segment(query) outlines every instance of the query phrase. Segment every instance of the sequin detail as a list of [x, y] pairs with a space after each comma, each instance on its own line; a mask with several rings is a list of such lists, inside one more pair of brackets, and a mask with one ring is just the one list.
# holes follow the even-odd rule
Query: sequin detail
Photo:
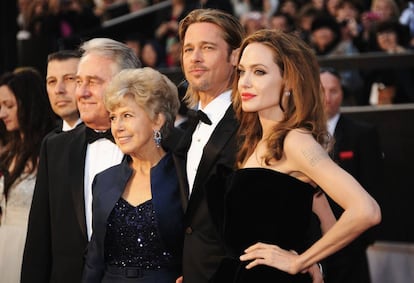
[[105, 240], [105, 264], [121, 267], [137, 267], [150, 270], [156, 270], [168, 266], [172, 258], [171, 254], [163, 247], [157, 227], [158, 226], [154, 209], [151, 199], [135, 207], [121, 197], [116, 204], [109, 217], [107, 223], [107, 230]]

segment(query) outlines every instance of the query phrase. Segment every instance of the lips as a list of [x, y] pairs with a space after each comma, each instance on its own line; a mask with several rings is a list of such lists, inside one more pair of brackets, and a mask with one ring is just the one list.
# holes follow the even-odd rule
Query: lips
[[72, 101], [64, 100], [60, 100], [62, 101], [57, 101], [54, 103], [58, 106], [63, 106], [71, 102]]
[[189, 73], [193, 74], [194, 75], [200, 75], [207, 71], [207, 69], [203, 67], [192, 67], [194, 68], [190, 68]]
[[3, 123], [6, 125], [10, 123], [10, 120], [3, 120]]
[[116, 137], [116, 140], [121, 144], [128, 142], [130, 138], [129, 136], [124, 136], [126, 137]]
[[255, 95], [251, 93], [241, 93], [241, 99], [244, 101], [249, 100], [255, 97], [257, 95]]

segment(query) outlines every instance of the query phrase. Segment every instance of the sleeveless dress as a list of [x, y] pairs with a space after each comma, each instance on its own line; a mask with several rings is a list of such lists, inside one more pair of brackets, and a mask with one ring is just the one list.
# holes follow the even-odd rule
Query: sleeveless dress
[[[244, 168], [233, 172], [221, 173], [211, 179], [208, 185], [207, 192], [210, 212], [222, 236], [229, 255], [221, 264], [211, 282], [263, 283], [268, 282], [276, 283], [280, 282], [297, 283], [313, 282], [308, 274], [298, 274], [293, 276], [275, 268], [261, 265], [249, 270], [245, 269], [246, 263], [240, 262], [238, 258], [246, 248], [260, 241], [265, 243], [274, 244], [286, 250], [294, 250], [300, 253], [307, 249], [309, 243], [307, 235], [312, 211], [312, 201], [315, 190], [312, 186], [286, 174], [263, 168]], [[217, 170], [225, 171], [222, 167]]]
[[24, 174], [16, 180], [10, 189], [8, 199], [6, 200], [3, 192], [4, 188], [4, 176], [0, 177], [0, 204], [2, 212], [0, 228], [0, 272], [1, 282], [14, 283], [20, 282], [20, 277], [21, 265], [27, 230], [28, 217], [33, 195], [36, 178], [36, 173]]

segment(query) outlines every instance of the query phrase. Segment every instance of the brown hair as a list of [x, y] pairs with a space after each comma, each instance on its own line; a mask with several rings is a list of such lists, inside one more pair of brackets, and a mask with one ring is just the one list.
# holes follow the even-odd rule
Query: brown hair
[[[290, 130], [298, 128], [309, 131], [318, 142], [325, 147], [327, 147], [328, 136], [326, 128], [326, 119], [323, 107], [323, 94], [320, 82], [318, 61], [313, 52], [304, 41], [295, 35], [275, 30], [260, 30], [247, 37], [242, 43], [238, 59], [238, 64], [244, 50], [249, 44], [257, 42], [266, 46], [272, 50], [274, 63], [279, 67], [284, 83], [281, 89], [290, 91], [291, 95], [286, 96], [281, 93], [274, 93], [280, 97], [280, 106], [284, 113], [284, 118], [274, 127], [274, 131], [269, 137], [268, 143], [269, 151], [265, 156], [265, 161], [268, 165], [271, 159], [279, 160], [282, 158], [284, 141], [287, 134]], [[235, 111], [240, 123], [239, 134], [242, 141], [240, 150], [237, 157], [238, 166], [244, 163], [251, 154], [259, 141], [262, 137], [262, 129], [259, 121], [257, 112], [246, 113], [242, 111], [240, 97], [237, 88], [239, 74], [236, 74], [233, 86], [233, 98]]]
[[[190, 25], [197, 23], [211, 23], [216, 25], [222, 30], [222, 34], [223, 38], [228, 45], [228, 53], [229, 58], [233, 50], [236, 50], [240, 45], [244, 36], [244, 30], [238, 19], [232, 15], [220, 10], [212, 9], [195, 9], [188, 14], [182, 21], [180, 21], [178, 34], [180, 39], [181, 45], [183, 46], [186, 33]], [[184, 99], [188, 101], [190, 105], [194, 105], [199, 99], [198, 94], [193, 92], [190, 84]], [[232, 76], [229, 81], [231, 82], [234, 78]], [[182, 59], [183, 53], [182, 52], [181, 57]]]

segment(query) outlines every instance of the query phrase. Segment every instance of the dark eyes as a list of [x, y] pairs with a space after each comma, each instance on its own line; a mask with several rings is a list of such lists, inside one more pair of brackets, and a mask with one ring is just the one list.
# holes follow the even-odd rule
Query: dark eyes
[[[132, 115], [128, 113], [125, 113], [121, 115], [123, 118], [128, 118], [132, 117]], [[114, 121], [118, 118], [114, 115], [112, 115], [109, 117], [110, 121]]]
[[254, 72], [255, 74], [260, 76], [266, 74], [266, 72], [262, 70], [255, 70]]
[[[266, 72], [262, 70], [253, 70], [253, 74], [258, 76], [262, 76], [266, 74]], [[237, 72], [239, 76], [245, 75], [243, 74], [247, 71], [241, 69], [237, 69]]]

